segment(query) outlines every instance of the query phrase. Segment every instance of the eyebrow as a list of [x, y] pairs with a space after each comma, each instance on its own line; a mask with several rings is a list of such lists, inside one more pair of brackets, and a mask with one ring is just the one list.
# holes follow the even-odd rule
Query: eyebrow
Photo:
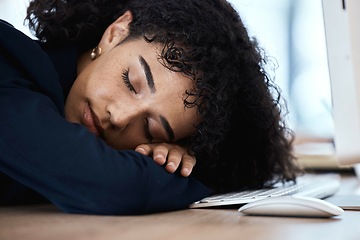
[[[152, 73], [150, 67], [145, 59], [140, 55], [139, 57], [139, 61], [141, 65], [142, 66], [147, 80], [147, 84], [149, 88], [152, 93], [156, 92], [156, 90]], [[175, 138], [175, 135], [173, 130], [168, 121], [164, 116], [160, 115], [160, 121], [168, 137], [170, 142], [173, 142]]]
[[154, 93], [156, 90], [154, 82], [152, 73], [150, 67], [144, 58], [140, 55], [139, 58], [140, 63], [143, 68], [147, 81], [147, 84], [151, 92]]
[[167, 134], [170, 142], [173, 142], [175, 138], [175, 136], [174, 132], [166, 118], [164, 116], [160, 115], [160, 119], [161, 123]]

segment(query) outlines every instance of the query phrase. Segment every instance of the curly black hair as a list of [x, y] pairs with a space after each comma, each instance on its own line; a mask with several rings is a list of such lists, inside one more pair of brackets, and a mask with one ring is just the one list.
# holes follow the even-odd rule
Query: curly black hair
[[184, 103], [184, 107], [196, 107], [203, 120], [196, 126], [198, 132], [185, 141], [198, 159], [193, 174], [205, 184], [218, 192], [234, 191], [245, 188], [262, 187], [270, 182], [294, 180], [299, 170], [292, 152], [293, 132], [285, 125], [286, 104], [282, 99], [280, 91], [265, 70], [267, 58], [255, 39], [250, 37], [237, 11], [226, 0], [94, 0], [32, 0], [28, 9], [27, 19], [30, 27], [41, 41], [56, 44], [74, 44], [84, 51], [96, 46], [106, 28], [127, 10], [131, 11], [133, 18], [130, 27], [129, 38], [144, 37], [146, 41], [161, 43], [164, 47], [158, 59], [169, 69], [185, 74], [194, 80], [194, 88], [188, 91]]

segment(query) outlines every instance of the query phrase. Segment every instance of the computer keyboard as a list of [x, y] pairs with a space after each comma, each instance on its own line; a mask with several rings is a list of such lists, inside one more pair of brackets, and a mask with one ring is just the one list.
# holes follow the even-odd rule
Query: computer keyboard
[[340, 186], [340, 176], [337, 174], [306, 174], [306, 175], [298, 177], [296, 183], [292, 182], [284, 183], [277, 183], [274, 187], [254, 190], [249, 190], [238, 192], [234, 192], [210, 196], [205, 198], [190, 205], [190, 208], [196, 208], [220, 206], [244, 204], [269, 197], [274, 197], [290, 195], [313, 197], [321, 199], [328, 197], [337, 192]]

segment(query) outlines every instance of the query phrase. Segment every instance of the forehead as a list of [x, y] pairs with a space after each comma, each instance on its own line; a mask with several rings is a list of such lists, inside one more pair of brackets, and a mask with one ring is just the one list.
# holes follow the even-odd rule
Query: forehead
[[169, 69], [161, 63], [161, 60], [157, 59], [151, 59], [154, 60], [148, 63], [153, 72], [155, 85], [157, 90], [157, 97], [162, 100], [158, 107], [162, 108], [161, 112], [164, 112], [174, 130], [175, 134], [177, 140], [186, 137], [194, 133], [196, 129], [193, 127], [200, 121], [196, 107], [190, 108], [185, 105], [185, 100], [188, 100], [188, 94], [192, 89], [194, 85], [192, 79], [180, 72], [176, 72]]
[[134, 80], [138, 77], [144, 77], [144, 72], [139, 60], [140, 55], [148, 64], [153, 76], [156, 92], [151, 98], [158, 100], [150, 107], [155, 111], [166, 117], [168, 120], [175, 133], [176, 140], [186, 137], [194, 133], [195, 129], [194, 127], [199, 121], [199, 117], [195, 107], [191, 108], [186, 107], [184, 100], [188, 100], [187, 92], [191, 92], [194, 87], [193, 79], [183, 73], [171, 70], [164, 64], [164, 60], [160, 56], [164, 48], [164, 44], [148, 42], [142, 38], [124, 42], [119, 50], [127, 56], [125, 59], [129, 65], [134, 71], [130, 74], [134, 74]]
[[160, 66], [158, 72], [155, 70], [154, 76], [157, 89], [158, 97], [163, 100], [161, 103], [162, 111], [167, 117], [175, 133], [176, 139], [180, 139], [186, 137], [195, 132], [194, 126], [199, 122], [199, 118], [196, 107], [190, 108], [185, 105], [185, 100], [187, 96], [187, 91], [191, 90], [192, 86], [192, 80], [180, 73], [172, 71], [168, 69], [161, 65], [157, 65]]

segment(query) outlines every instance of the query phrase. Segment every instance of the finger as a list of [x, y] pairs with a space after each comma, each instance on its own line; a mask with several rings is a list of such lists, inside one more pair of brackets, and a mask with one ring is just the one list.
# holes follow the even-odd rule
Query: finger
[[196, 163], [196, 159], [195, 156], [192, 156], [188, 154], [184, 154], [182, 158], [181, 176], [188, 177], [191, 173]]
[[136, 151], [142, 154], [146, 155], [150, 155], [152, 149], [150, 145], [146, 144], [142, 144], [138, 146], [137, 146], [135, 150]]
[[166, 162], [167, 157], [168, 153], [168, 148], [166, 146], [162, 145], [156, 145], [153, 150], [153, 158], [155, 162], [161, 165], [165, 164]]
[[175, 149], [172, 149], [169, 153], [167, 158], [168, 158], [166, 166], [166, 170], [172, 173], [176, 171], [181, 163], [183, 154], [179, 151]]

